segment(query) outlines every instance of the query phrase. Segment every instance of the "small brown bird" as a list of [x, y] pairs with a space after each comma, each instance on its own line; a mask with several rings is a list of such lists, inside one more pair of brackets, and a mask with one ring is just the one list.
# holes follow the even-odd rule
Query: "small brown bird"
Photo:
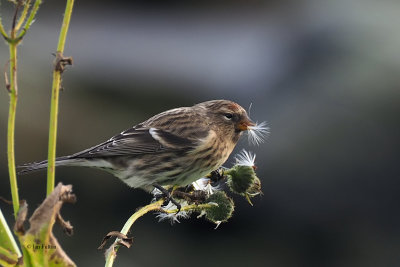
[[[108, 171], [130, 186], [136, 188], [140, 188], [151, 191], [154, 187], [159, 188], [166, 185], [173, 185], [184, 186], [189, 184], [218, 168], [226, 161], [244, 131], [260, 130], [261, 134], [267, 128], [260, 126], [258, 130], [256, 124], [250, 120], [245, 110], [239, 105], [231, 101], [223, 100], [214, 100], [197, 104], [191, 107], [176, 108], [160, 113], [98, 145], [69, 156], [60, 157], [56, 159], [56, 166], [84, 166], [98, 168]], [[22, 173], [47, 168], [47, 160], [22, 166]], [[260, 136], [253, 133], [257, 142]]]

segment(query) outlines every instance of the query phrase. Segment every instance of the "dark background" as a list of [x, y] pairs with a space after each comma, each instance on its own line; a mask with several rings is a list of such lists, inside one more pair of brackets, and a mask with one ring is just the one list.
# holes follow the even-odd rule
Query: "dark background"
[[[212, 224], [194, 217], [172, 226], [166, 222], [158, 223], [153, 214], [143, 217], [133, 228], [134, 245], [129, 250], [121, 248], [116, 266], [360, 266], [399, 266], [400, 259], [399, 172], [400, 56], [399, 1], [346, 0], [332, 1], [289, 1], [131, 1], [129, 5], [121, 1], [76, 1], [66, 45], [65, 55], [74, 57], [74, 66], [65, 71], [60, 103], [59, 128], [57, 155], [70, 154], [101, 142], [161, 111], [213, 99], [231, 99], [247, 108], [252, 103], [251, 117], [258, 121], [267, 121], [272, 130], [267, 142], [257, 147], [251, 146], [243, 138], [235, 152], [245, 147], [257, 154], [257, 170], [263, 184], [263, 196], [254, 199], [254, 208], [243, 199], [235, 197], [237, 207], [231, 220], [214, 231]], [[56, 180], [73, 186], [79, 201], [74, 205], [65, 205], [61, 214], [75, 226], [75, 234], [68, 238], [56, 226], [56, 234], [65, 250], [79, 266], [99, 266], [104, 264], [103, 254], [96, 249], [104, 235], [111, 230], [119, 230], [137, 207], [147, 204], [151, 197], [143, 191], [130, 189], [113, 176], [98, 170], [71, 167], [57, 169]], [[45, 1], [40, 8], [37, 18], [19, 49], [19, 97], [16, 131], [16, 159], [18, 164], [45, 159], [47, 154], [47, 141], [52, 63], [64, 9], [64, 1]], [[4, 86], [4, 77], [0, 76], [0, 195], [10, 199], [6, 157], [6, 131], [8, 107], [8, 96]], [[45, 171], [18, 177], [20, 197], [28, 200], [31, 213], [45, 197]], [[2, 1], [1, 10], [4, 22], [9, 29], [11, 11], [9, 2]], [[3, 41], [0, 45], [0, 70], [8, 60], [7, 47]], [[9, 223], [13, 225], [12, 208], [4, 204], [0, 206]], [[225, 165], [232, 165], [232, 157]]]

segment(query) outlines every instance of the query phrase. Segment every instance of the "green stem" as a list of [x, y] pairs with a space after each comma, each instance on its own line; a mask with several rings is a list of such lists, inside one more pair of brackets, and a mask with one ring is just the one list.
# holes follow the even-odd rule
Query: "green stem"
[[[18, 36], [18, 39], [21, 39], [25, 34], [28, 30], [32, 24], [35, 17], [38, 9], [42, 1], [43, 0], [36, 0], [28, 18], [26, 21], [24, 26], [22, 30]], [[24, 21], [20, 20], [21, 24]], [[18, 24], [19, 26], [19, 23]]]
[[18, 31], [22, 25], [25, 20], [28, 13], [28, 12], [30, 5], [30, 1], [32, 0], [27, 0], [25, 4], [23, 5], [25, 5], [21, 15], [15, 28], [16, 31]]
[[55, 183], [55, 167], [56, 145], [58, 118], [59, 91], [60, 90], [61, 76], [62, 70], [59, 68], [57, 68], [58, 60], [62, 57], [71, 16], [74, 2], [74, 0], [67, 0], [67, 3], [64, 15], [64, 17], [60, 33], [57, 49], [56, 65], [53, 72], [53, 77], [52, 90], [51, 103], [50, 118], [49, 133], [48, 156], [47, 184], [47, 195], [50, 195], [54, 187]]
[[69, 26], [71, 16], [74, 2], [74, 0], [67, 0], [67, 3], [64, 15], [64, 17], [62, 25], [58, 43], [57, 52], [58, 52], [62, 53], [64, 50], [65, 43]]
[[[147, 213], [151, 211], [160, 211], [166, 213], [176, 213], [180, 211], [178, 209], [170, 210], [166, 210], [161, 207], [165, 199], [161, 199], [141, 208], [132, 215], [127, 221], [121, 231], [122, 235], [127, 235], [134, 222], [141, 217]], [[114, 262], [117, 255], [117, 252], [120, 246], [118, 243], [120, 240], [118, 237], [111, 246], [106, 252], [106, 262], [105, 267], [112, 267]], [[212, 203], [207, 203], [205, 204], [199, 204], [201, 205], [194, 204], [183, 206], [180, 210], [181, 212], [184, 211], [203, 209], [205, 209], [213, 207], [218, 204]]]
[[169, 210], [163, 209], [160, 211], [162, 212], [170, 214], [173, 213], [177, 213], [181, 211], [197, 210], [201, 210], [211, 208], [219, 205], [215, 203], [207, 203], [205, 204], [193, 204], [185, 206], [183, 206], [180, 210], [176, 209]]
[[[15, 122], [17, 103], [18, 96], [17, 75], [17, 47], [22, 40], [23, 34], [20, 34], [20, 36], [16, 37], [18, 29], [26, 17], [29, 7], [30, 0], [28, 0], [22, 14], [20, 20], [16, 24], [16, 19], [20, 5], [20, 3], [17, 3], [13, 20], [10, 36], [7, 35], [0, 17], [0, 32], [8, 43], [10, 56], [10, 70], [9, 72], [10, 82], [7, 86], [8, 91], [9, 89], [10, 100], [8, 121], [7, 142], [7, 152], [9, 175], [12, 199], [15, 219], [16, 218], [19, 210], [19, 199], [15, 163], [15, 135], [14, 137], [15, 129]], [[31, 12], [30, 16], [30, 20], [32, 22], [41, 0], [36, 0], [35, 7]]]
[[14, 137], [15, 127], [15, 121], [17, 102], [18, 89], [17, 86], [17, 43], [9, 43], [10, 59], [10, 79], [9, 90], [10, 100], [8, 122], [7, 145], [7, 149], [8, 165], [10, 182], [12, 198], [14, 213], [15, 218], [17, 218], [19, 207], [19, 199], [17, 181], [15, 165]]
[[54, 187], [55, 183], [55, 161], [56, 147], [57, 125], [58, 110], [60, 79], [61, 75], [59, 71], [53, 71], [53, 83], [52, 87], [51, 106], [50, 116], [49, 137], [48, 158], [47, 181], [47, 195], [50, 195]]
[[1, 17], [0, 18], [0, 31], [1, 35], [5, 38], [8, 38], [7, 34], [5, 30], [2, 22]]
[[22, 255], [20, 250], [5, 219], [1, 210], [0, 208], [0, 235], [1, 245], [5, 248], [11, 251], [17, 255], [19, 257], [23, 256]]
[[[156, 202], [154, 202], [140, 209], [131, 216], [125, 224], [121, 231], [122, 234], [127, 235], [134, 222], [139, 218], [151, 211], [160, 210], [162, 205], [165, 199], [161, 199]], [[110, 249], [107, 250], [106, 255], [106, 262], [105, 266], [108, 267], [112, 267], [114, 262], [117, 255], [118, 254], [116, 254], [120, 246], [118, 245], [119, 239], [117, 238], [111, 246]]]

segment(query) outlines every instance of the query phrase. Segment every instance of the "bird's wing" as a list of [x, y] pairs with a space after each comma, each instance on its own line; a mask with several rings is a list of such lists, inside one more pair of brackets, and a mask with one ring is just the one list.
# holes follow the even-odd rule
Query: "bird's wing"
[[200, 140], [198, 139], [187, 138], [173, 134], [167, 131], [155, 128], [139, 128], [135, 127], [118, 134], [107, 141], [98, 145], [72, 155], [73, 158], [92, 158], [107, 157], [129, 155], [136, 155], [161, 152], [171, 150], [191, 150], [197, 145]]

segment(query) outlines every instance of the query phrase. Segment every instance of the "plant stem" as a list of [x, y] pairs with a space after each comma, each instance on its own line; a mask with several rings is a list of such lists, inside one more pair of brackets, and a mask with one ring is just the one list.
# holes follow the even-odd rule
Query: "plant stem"
[[47, 195], [50, 195], [54, 188], [55, 182], [55, 162], [56, 146], [57, 124], [58, 109], [59, 95], [59, 89], [60, 77], [61, 75], [59, 71], [53, 71], [53, 83], [52, 87], [51, 106], [50, 116], [49, 137], [48, 158], [47, 181]]
[[[160, 211], [166, 213], [176, 213], [180, 210], [176, 209], [172, 210], [165, 210], [160, 207], [166, 199], [161, 199], [141, 208], [132, 215], [127, 221], [121, 231], [122, 235], [127, 235], [134, 222], [141, 217], [147, 213], [151, 211]], [[114, 262], [117, 255], [117, 252], [120, 246], [118, 243], [120, 240], [118, 237], [111, 246], [106, 252], [106, 262], [105, 267], [112, 267]], [[210, 208], [218, 204], [214, 203], [208, 203], [204, 204], [199, 204], [201, 205], [194, 204], [183, 206], [180, 211], [184, 211], [202, 209]]]
[[17, 181], [15, 165], [14, 137], [15, 127], [15, 122], [18, 90], [17, 85], [17, 43], [11, 42], [9, 43], [10, 59], [10, 79], [9, 90], [10, 100], [8, 121], [7, 148], [8, 166], [10, 182], [12, 198], [15, 219], [17, 215], [19, 208], [19, 199]]
[[[147, 213], [151, 211], [160, 210], [162, 205], [165, 199], [161, 199], [141, 208], [131, 216], [125, 224], [121, 231], [122, 234], [127, 235], [134, 222], [139, 218]], [[105, 267], [109, 267], [113, 266], [113, 264], [117, 255], [118, 248], [121, 246], [117, 244], [119, 240], [118, 237], [111, 246], [110, 249], [107, 250], [106, 255], [106, 262]]]
[[67, 0], [67, 3], [64, 15], [64, 17], [62, 25], [58, 43], [57, 52], [58, 52], [62, 53], [64, 50], [65, 43], [70, 22], [70, 18], [71, 18], [74, 1], [75, 0]]
[[[25, 23], [24, 27], [23, 28], [19, 34], [17, 39], [21, 39], [26, 33], [28, 29], [29, 29], [33, 22], [40, 5], [42, 1], [43, 0], [36, 0], [28, 18]], [[23, 21], [21, 19], [17, 26], [17, 28], [20, 23], [22, 24]], [[25, 3], [28, 4], [28, 3], [29, 2]]]
[[18, 257], [22, 256], [21, 252], [7, 223], [1, 210], [0, 208], [0, 235], [1, 245], [9, 250], [10, 250], [15, 253]]
[[[18, 95], [17, 76], [17, 47], [21, 41], [26, 29], [17, 38], [17, 33], [19, 28], [22, 24], [26, 17], [29, 9], [30, 0], [28, 0], [18, 23], [17, 22], [17, 18], [18, 12], [23, 2], [17, 2], [15, 9], [10, 36], [7, 35], [0, 17], [0, 32], [6, 40], [9, 46], [10, 57], [9, 84], [6, 85], [9, 92], [10, 100], [8, 121], [7, 140], [7, 149], [8, 167], [14, 214], [16, 219], [19, 209], [19, 200], [18, 189], [15, 165], [15, 135], [14, 137], [15, 129], [15, 121]], [[42, 0], [36, 0], [35, 5], [30, 15], [29, 22], [29, 26], [31, 23]], [[6, 76], [6, 82], [8, 82], [7, 75]]]
[[7, 34], [5, 30], [2, 22], [1, 17], [0, 18], [0, 32], [2, 36], [6, 39], [8, 38]]
[[28, 12], [30, 5], [30, 1], [32, 0], [27, 0], [24, 5], [25, 5], [22, 13], [15, 28], [16, 31], [20, 31], [19, 30], [25, 20], [28, 13]]
[[170, 214], [173, 213], [177, 213], [183, 211], [195, 210], [199, 210], [211, 208], [219, 205], [215, 203], [206, 203], [204, 204], [193, 204], [185, 206], [183, 206], [180, 210], [176, 209], [169, 210], [163, 209], [160, 211], [162, 212]]
[[52, 93], [51, 100], [50, 120], [49, 131], [48, 158], [47, 183], [47, 195], [50, 195], [54, 187], [55, 183], [55, 167], [56, 145], [57, 130], [58, 120], [58, 115], [59, 95], [61, 79], [62, 70], [59, 68], [57, 68], [58, 61], [63, 54], [66, 38], [68, 30], [74, 2], [74, 0], [67, 0], [67, 3], [65, 11], [57, 48], [57, 52], [56, 61], [53, 73]]

